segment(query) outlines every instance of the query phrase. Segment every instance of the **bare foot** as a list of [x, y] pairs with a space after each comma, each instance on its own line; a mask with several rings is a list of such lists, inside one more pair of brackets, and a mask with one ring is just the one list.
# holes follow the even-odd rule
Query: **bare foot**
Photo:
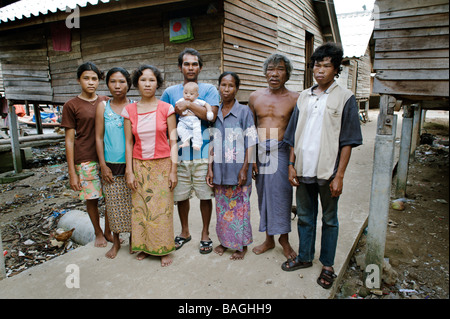
[[136, 259], [140, 261], [146, 258], [147, 256], [148, 255], [144, 252], [139, 252], [137, 256], [136, 255]]
[[266, 240], [261, 244], [253, 248], [252, 251], [257, 255], [261, 254], [267, 251], [268, 250], [272, 249], [275, 247], [275, 243], [273, 237], [274, 236], [270, 236], [266, 235]]
[[172, 264], [172, 260], [173, 261], [171, 257], [168, 255], [164, 255], [166, 256], [161, 256], [161, 266], [163, 267], [170, 266], [168, 265]]
[[297, 255], [296, 253], [291, 246], [288, 240], [288, 235], [286, 234], [280, 235], [279, 242], [283, 249], [283, 252], [286, 258], [294, 260], [295, 259]]
[[105, 247], [107, 246], [107, 242], [103, 234], [102, 233], [98, 235], [96, 235], [96, 236], [94, 244], [95, 247]]
[[120, 241], [119, 234], [114, 234], [113, 242], [113, 246], [112, 247], [105, 255], [106, 257], [110, 259], [114, 259], [116, 257], [117, 253], [121, 247], [121, 243]]
[[119, 252], [120, 246], [121, 245], [116, 245], [114, 244], [110, 250], [105, 254], [106, 257], [110, 259], [114, 259], [117, 255], [118, 250]]
[[221, 256], [223, 255], [223, 254], [227, 249], [227, 248], [221, 245], [219, 245], [214, 248], [214, 252]]
[[247, 247], [245, 247], [247, 246], [243, 247], [243, 251], [242, 252], [238, 251], [234, 252], [230, 258], [232, 260], [243, 260], [245, 255], [247, 251]]

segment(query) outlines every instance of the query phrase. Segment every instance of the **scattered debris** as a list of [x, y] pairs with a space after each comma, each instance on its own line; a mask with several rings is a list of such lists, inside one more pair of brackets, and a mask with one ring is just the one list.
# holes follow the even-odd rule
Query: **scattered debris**
[[335, 294], [335, 299], [449, 299], [449, 293], [449, 220], [448, 207], [449, 199], [448, 195], [449, 183], [448, 179], [449, 169], [449, 147], [448, 136], [427, 135], [422, 137], [422, 144], [417, 147], [414, 160], [410, 161], [406, 193], [406, 198], [397, 198], [392, 200], [387, 227], [385, 254], [386, 259], [382, 272], [381, 288], [375, 289], [370, 289], [365, 286], [365, 258], [367, 231], [363, 232]]
[[63, 232], [58, 236], [56, 226], [61, 213], [55, 218], [54, 216], [55, 212], [51, 210], [28, 215], [21, 216], [2, 226], [2, 232], [5, 260], [6, 275], [9, 277], [13, 276], [29, 268], [59, 256], [80, 246], [70, 240], [71, 231]]

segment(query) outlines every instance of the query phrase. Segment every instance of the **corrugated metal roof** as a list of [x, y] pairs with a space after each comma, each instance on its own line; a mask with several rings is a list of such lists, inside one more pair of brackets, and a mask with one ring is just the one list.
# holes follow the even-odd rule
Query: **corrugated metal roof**
[[355, 57], [359, 58], [365, 54], [374, 26], [374, 21], [371, 11], [362, 11], [360, 12], [346, 13], [337, 15], [340, 34], [345, 57]]
[[78, 6], [83, 8], [89, 4], [96, 5], [100, 2], [107, 3], [111, 0], [46, 0], [42, 1], [30, 0], [22, 0], [1, 8], [0, 9], [0, 23], [5, 23], [9, 21], [13, 21], [28, 18], [34, 16], [45, 15], [51, 13], [55, 13], [58, 11], [66, 11], [67, 7], [73, 10]]

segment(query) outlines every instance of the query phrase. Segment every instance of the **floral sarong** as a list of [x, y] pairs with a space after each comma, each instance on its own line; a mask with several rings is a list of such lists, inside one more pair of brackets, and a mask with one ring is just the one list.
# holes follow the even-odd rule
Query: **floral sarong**
[[217, 218], [216, 231], [221, 245], [227, 248], [243, 251], [243, 247], [249, 245], [253, 242], [252, 235], [252, 231], [250, 221], [250, 198], [252, 186], [241, 186], [215, 185], [216, 212]]
[[132, 251], [142, 251], [149, 254], [159, 256], [166, 255], [175, 250], [173, 220], [173, 211], [174, 207], [173, 192], [169, 190], [168, 177], [171, 166], [171, 159], [169, 158], [146, 160], [133, 159], [133, 167], [136, 180], [138, 185], [136, 191], [132, 192], [132, 214], [131, 218], [132, 228]]

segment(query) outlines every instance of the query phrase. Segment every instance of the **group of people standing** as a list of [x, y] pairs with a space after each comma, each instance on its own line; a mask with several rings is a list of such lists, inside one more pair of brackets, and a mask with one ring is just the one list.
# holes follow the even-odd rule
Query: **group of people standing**
[[[285, 88], [293, 69], [289, 59], [282, 54], [272, 54], [264, 63], [263, 70], [268, 86], [252, 93], [246, 106], [235, 99], [241, 82], [235, 72], [223, 72], [218, 79], [218, 89], [211, 84], [197, 82], [204, 63], [196, 49], [187, 48], [178, 56], [178, 65], [184, 79], [183, 83], [166, 88], [159, 100], [155, 94], [163, 83], [162, 74], [154, 65], [142, 65], [130, 75], [124, 68], [113, 68], [106, 74], [106, 83], [112, 98], [95, 94], [103, 75], [94, 64], [87, 62], [78, 67], [77, 77], [82, 92], [64, 105], [61, 125], [66, 129], [66, 153], [71, 188], [80, 192], [80, 199], [84, 200], [95, 231], [95, 246], [105, 247], [108, 241], [114, 243], [105, 256], [114, 259], [121, 245], [120, 232], [130, 232], [130, 253], [138, 252], [137, 259], [141, 260], [149, 255], [160, 256], [162, 267], [172, 264], [171, 253], [180, 248], [192, 239], [189, 227], [190, 200], [193, 191], [200, 202], [202, 229], [199, 251], [202, 255], [212, 252], [223, 255], [227, 249], [235, 250], [229, 257], [234, 260], [243, 259], [253, 239], [250, 221], [250, 200], [253, 179], [256, 187], [260, 217], [259, 231], [267, 233], [265, 241], [252, 249], [255, 254], [261, 254], [275, 247], [275, 236], [279, 235], [279, 242], [287, 259], [282, 265], [282, 270], [289, 271], [312, 266], [314, 251], [319, 196], [323, 211], [320, 261], [323, 265], [318, 284], [325, 288], [331, 287], [335, 276], [333, 266], [338, 234], [337, 203], [343, 187], [343, 179], [352, 148], [362, 143], [356, 99], [350, 91], [336, 84], [343, 53], [339, 45], [328, 43], [316, 49], [311, 60], [316, 84], [300, 93]], [[288, 236], [291, 230], [291, 213], [294, 185], [296, 189], [299, 242], [298, 255], [290, 244]], [[214, 247], [209, 234], [214, 198], [216, 207], [216, 231], [220, 244]], [[103, 231], [99, 223], [98, 200], [105, 195], [105, 226]], [[174, 203], [177, 207], [181, 226], [180, 234], [174, 236], [173, 217]], [[132, 85], [139, 91], [140, 101], [132, 101], [126, 96]]]

